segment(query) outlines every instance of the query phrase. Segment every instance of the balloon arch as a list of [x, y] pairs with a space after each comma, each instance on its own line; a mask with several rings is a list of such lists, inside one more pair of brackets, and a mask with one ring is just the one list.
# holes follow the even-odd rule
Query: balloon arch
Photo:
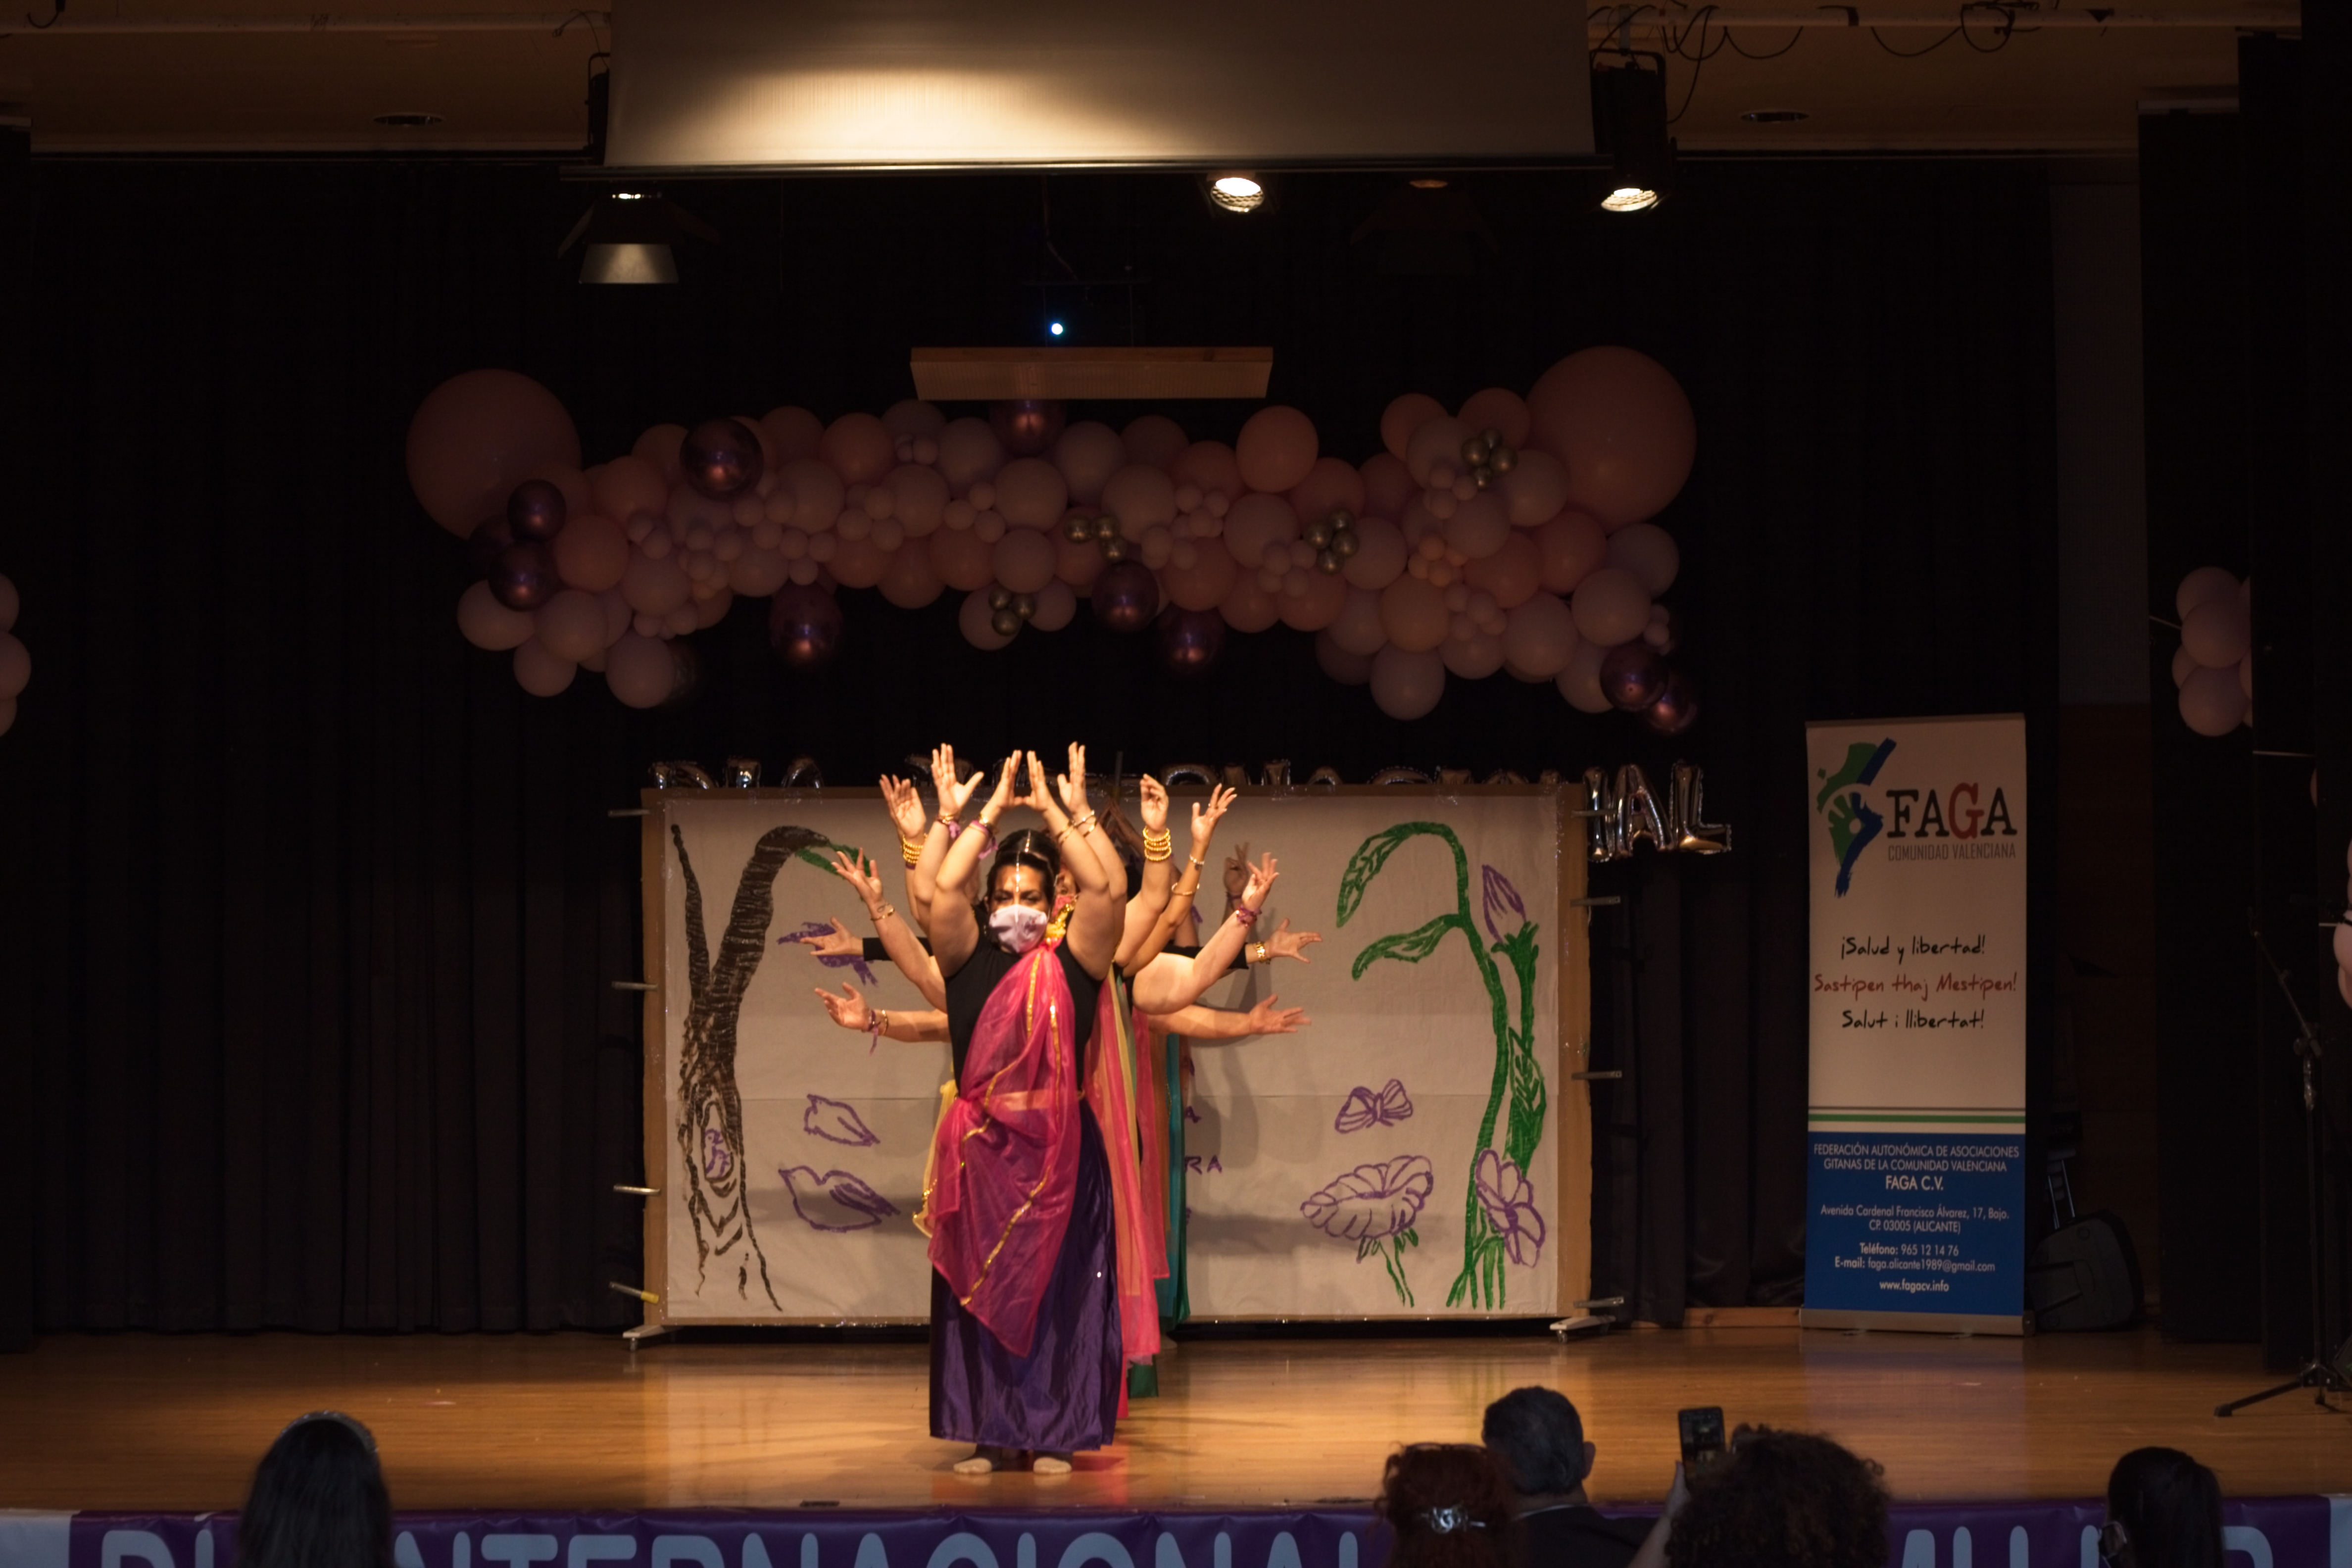
[[1246, 421], [1234, 445], [1192, 440], [1167, 416], [1066, 424], [1057, 404], [999, 403], [983, 420], [912, 401], [824, 423], [800, 407], [647, 430], [632, 451], [584, 470], [573, 421], [552, 393], [525, 376], [494, 368], [460, 374], [426, 396], [408, 430], [407, 474], [425, 511], [472, 544], [485, 574], [457, 602], [458, 628], [478, 647], [511, 652], [520, 685], [551, 697], [589, 668], [627, 706], [656, 707], [692, 685], [692, 656], [673, 639], [721, 619], [736, 596], [770, 597], [772, 642], [788, 665], [820, 665], [844, 635], [835, 586], [870, 587], [907, 609], [960, 591], [961, 633], [982, 652], [1069, 624], [1084, 597], [1108, 628], [1154, 635], [1172, 668], [1204, 668], [1228, 636], [1285, 625], [1315, 634], [1319, 665], [1335, 681], [1369, 686], [1383, 712], [1409, 721], [1435, 708], [1448, 676], [1549, 681], [1580, 711], [1630, 710], [1666, 734], [1686, 730], [1698, 710], [1688, 679], [1668, 665], [1680, 628], [1660, 598], [1676, 577], [1678, 548], [1654, 519], [1683, 488], [1696, 451], [1691, 405], [1671, 374], [1635, 350], [1603, 345], [1561, 359], [1525, 395], [1488, 388], [1454, 411], [1419, 393], [1395, 398], [1380, 422], [1384, 449], [1359, 466], [1322, 453], [1314, 423], [1297, 408], [1269, 405]]

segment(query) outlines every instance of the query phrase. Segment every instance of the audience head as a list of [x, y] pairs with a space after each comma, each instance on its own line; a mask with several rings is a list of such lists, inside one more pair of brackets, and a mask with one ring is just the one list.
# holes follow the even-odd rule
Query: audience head
[[1886, 1499], [1878, 1468], [1822, 1436], [1760, 1428], [1740, 1438], [1721, 1463], [1690, 1483], [1690, 1499], [1675, 1517], [1666, 1544], [1667, 1561], [1676, 1568], [1883, 1568], [1887, 1560]]
[[257, 1466], [249, 1498], [238, 1521], [236, 1551], [236, 1568], [394, 1568], [390, 1505], [372, 1436], [359, 1422], [339, 1412], [324, 1411], [302, 1415], [281, 1432]]
[[1483, 1444], [1500, 1460], [1516, 1492], [1522, 1497], [1560, 1496], [1576, 1492], [1590, 1473], [1594, 1457], [1594, 1447], [1585, 1440], [1580, 1415], [1571, 1402], [1557, 1391], [1541, 1385], [1515, 1389], [1486, 1407], [1482, 1426]]
[[1510, 1482], [1497, 1458], [1482, 1447], [1465, 1444], [1420, 1444], [1408, 1447], [1389, 1457], [1375, 1510], [1395, 1535], [1389, 1568], [1512, 1568], [1512, 1520]]
[[2111, 1471], [2106, 1496], [2106, 1524], [2100, 1541], [2101, 1555], [2117, 1568], [2224, 1568], [2220, 1489], [2214, 1473], [2182, 1451], [2152, 1446], [2125, 1453]]

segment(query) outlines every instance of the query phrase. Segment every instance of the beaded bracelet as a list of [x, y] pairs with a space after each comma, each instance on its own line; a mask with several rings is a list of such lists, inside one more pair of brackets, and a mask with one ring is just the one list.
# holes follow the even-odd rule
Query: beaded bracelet
[[1246, 928], [1258, 917], [1260, 910], [1243, 904], [1237, 904], [1234, 910], [1233, 918]]

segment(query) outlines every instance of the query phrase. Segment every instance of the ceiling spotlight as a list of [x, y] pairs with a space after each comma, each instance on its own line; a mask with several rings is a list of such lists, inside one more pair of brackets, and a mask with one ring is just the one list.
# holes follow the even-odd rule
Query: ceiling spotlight
[[373, 122], [381, 126], [395, 128], [418, 128], [440, 123], [445, 117], [436, 112], [419, 111], [394, 111], [378, 114], [373, 117]]
[[1792, 109], [1765, 109], [1746, 111], [1739, 117], [1745, 121], [1760, 124], [1792, 123], [1807, 120], [1810, 112]]
[[[1675, 148], [1667, 128], [1664, 58], [1630, 54], [1618, 68], [1592, 71], [1591, 90], [1596, 150], [1611, 157], [1612, 168], [1611, 192], [1601, 204], [1604, 211], [1619, 213], [1641, 212], [1655, 206], [1671, 192]], [[1637, 63], [1644, 58], [1656, 61], [1654, 68]]]
[[1230, 174], [1213, 177], [1206, 186], [1209, 199], [1219, 209], [1235, 213], [1248, 213], [1259, 210], [1266, 204], [1266, 191], [1262, 182], [1253, 175], [1244, 174]]
[[583, 251], [579, 280], [584, 284], [674, 284], [679, 279], [677, 247], [688, 238], [716, 244], [719, 234], [685, 209], [654, 191], [604, 192], [581, 217], [556, 250], [560, 258], [578, 246]]
[[1048, 331], [1053, 337], [1059, 338], [1065, 335], [1066, 331], [1065, 324], [1059, 321], [1055, 321], [1049, 323]]

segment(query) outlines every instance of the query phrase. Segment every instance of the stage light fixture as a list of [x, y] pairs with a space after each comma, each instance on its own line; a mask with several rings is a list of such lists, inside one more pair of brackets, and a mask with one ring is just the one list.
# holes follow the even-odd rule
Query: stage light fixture
[[1059, 321], [1055, 321], [1049, 323], [1048, 331], [1051, 336], [1057, 338], [1064, 336], [1066, 332], [1065, 323]]
[[1591, 73], [1591, 94], [1596, 150], [1612, 158], [1612, 189], [1600, 204], [1604, 211], [1633, 214], [1657, 206], [1671, 192], [1675, 147], [1667, 127], [1664, 57], [1634, 51], [1622, 57], [1621, 65]]
[[556, 250], [559, 258], [579, 246], [583, 253], [578, 279], [584, 284], [674, 284], [679, 280], [677, 249], [688, 238], [716, 244], [718, 233], [656, 191], [613, 190], [599, 195]]
[[1260, 210], [1266, 202], [1266, 192], [1264, 184], [1253, 174], [1235, 173], [1212, 177], [1207, 185], [1209, 198], [1213, 205], [1225, 211], [1244, 214]]

